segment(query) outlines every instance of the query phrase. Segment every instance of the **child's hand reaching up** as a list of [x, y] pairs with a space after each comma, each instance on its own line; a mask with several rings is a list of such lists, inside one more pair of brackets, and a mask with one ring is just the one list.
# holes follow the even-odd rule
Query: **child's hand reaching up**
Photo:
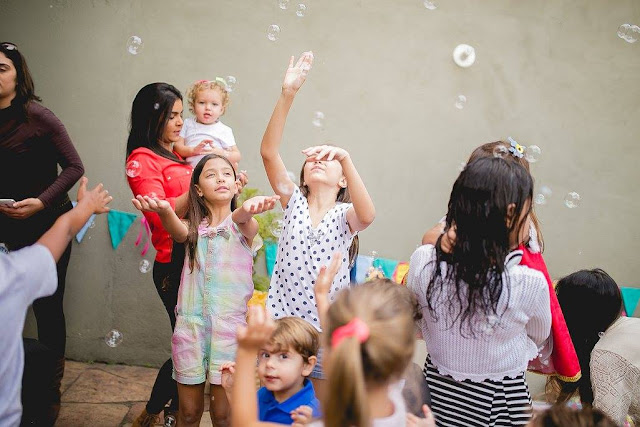
[[236, 362], [226, 362], [221, 365], [220, 369], [221, 375], [221, 384], [225, 391], [232, 389], [233, 385], [233, 379], [235, 372], [235, 368]]
[[87, 190], [88, 179], [85, 177], [81, 177], [80, 184], [77, 194], [77, 201], [80, 203], [86, 203], [94, 214], [101, 214], [109, 211], [111, 209], [106, 205], [113, 200], [113, 197], [108, 195], [108, 191], [104, 189], [102, 184], [99, 184], [91, 190]]
[[247, 318], [247, 326], [239, 326], [237, 333], [237, 339], [238, 347], [244, 350], [256, 352], [269, 340], [276, 327], [275, 322], [268, 316], [264, 307], [260, 306], [250, 306]]
[[332, 255], [332, 258], [330, 264], [321, 267], [314, 287], [314, 290], [319, 317], [321, 325], [325, 329], [324, 323], [326, 318], [326, 314], [329, 307], [329, 303], [328, 294], [334, 279], [342, 263], [342, 256], [338, 251]]
[[297, 408], [291, 412], [291, 416], [293, 421], [292, 427], [300, 427], [304, 426], [308, 424], [312, 421], [312, 417], [313, 411], [311, 407], [306, 405], [302, 405]]
[[283, 93], [295, 94], [306, 80], [306, 77], [312, 66], [313, 60], [313, 53], [310, 51], [302, 54], [294, 66], [294, 56], [291, 56], [288, 68], [286, 72], [282, 86]]
[[243, 203], [242, 208], [247, 214], [256, 215], [265, 212], [274, 208], [276, 203], [281, 197], [276, 195], [274, 196], [257, 196], [247, 200]]
[[169, 202], [165, 200], [161, 200], [157, 198], [153, 198], [146, 196], [139, 195], [134, 199], [132, 199], [132, 203], [138, 210], [143, 211], [154, 212], [159, 213], [164, 213], [172, 210], [171, 206]]

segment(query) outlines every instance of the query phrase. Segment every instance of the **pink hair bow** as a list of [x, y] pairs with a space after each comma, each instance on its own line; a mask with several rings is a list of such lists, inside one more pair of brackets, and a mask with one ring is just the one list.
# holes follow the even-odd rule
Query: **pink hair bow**
[[359, 318], [355, 317], [346, 324], [334, 330], [331, 337], [331, 345], [333, 349], [340, 344], [345, 338], [356, 337], [361, 344], [368, 340], [370, 333], [368, 325]]

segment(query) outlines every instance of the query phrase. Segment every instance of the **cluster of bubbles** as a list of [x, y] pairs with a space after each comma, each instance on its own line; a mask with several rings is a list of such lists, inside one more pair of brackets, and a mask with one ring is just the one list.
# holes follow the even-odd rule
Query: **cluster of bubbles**
[[[279, 25], [275, 24], [271, 24], [267, 30], [267, 39], [274, 42], [278, 39], [281, 31]], [[305, 16], [307, 11], [307, 5], [303, 3], [297, 3], [296, 10], [295, 12], [296, 16], [301, 18]], [[278, 5], [279, 9], [283, 10], [287, 10], [289, 8], [290, 0], [278, 0]]]
[[617, 33], [618, 37], [629, 43], [635, 43], [640, 37], [640, 27], [636, 25], [630, 24], [622, 24], [618, 29]]
[[128, 177], [132, 178], [137, 177], [140, 173], [141, 166], [139, 162], [135, 160], [128, 161], [125, 167], [125, 172]]
[[123, 336], [122, 332], [121, 332], [116, 329], [112, 329], [106, 334], [104, 339], [106, 344], [110, 347], [114, 348], [118, 346], [123, 340]]
[[324, 113], [320, 111], [316, 111], [313, 118], [312, 122], [313, 126], [320, 128], [324, 126], [324, 121], [325, 117]]
[[142, 259], [140, 262], [139, 267], [139, 271], [144, 274], [149, 272], [151, 269], [151, 263], [146, 259]]
[[144, 46], [144, 43], [142, 39], [138, 36], [133, 35], [129, 38], [127, 42], [127, 51], [132, 55], [136, 55], [141, 52]]

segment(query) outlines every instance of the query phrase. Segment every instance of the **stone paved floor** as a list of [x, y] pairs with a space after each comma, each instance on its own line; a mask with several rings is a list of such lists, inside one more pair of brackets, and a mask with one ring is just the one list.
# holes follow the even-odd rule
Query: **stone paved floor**
[[[67, 361], [62, 386], [62, 404], [60, 414], [55, 426], [64, 427], [88, 426], [95, 427], [130, 426], [132, 422], [143, 409], [150, 394], [158, 369], [133, 366], [113, 365], [98, 363], [89, 364], [71, 361]], [[205, 412], [202, 417], [201, 426], [211, 426], [208, 410], [208, 398], [205, 398]]]

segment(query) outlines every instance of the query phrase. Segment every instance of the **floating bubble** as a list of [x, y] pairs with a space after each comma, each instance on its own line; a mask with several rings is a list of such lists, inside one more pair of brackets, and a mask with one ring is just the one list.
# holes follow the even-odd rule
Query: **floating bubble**
[[497, 158], [503, 158], [509, 154], [507, 147], [501, 144], [498, 144], [493, 150], [493, 156]]
[[154, 106], [154, 110], [158, 110], [160, 106], [160, 105], [159, 103], [155, 103]]
[[140, 261], [139, 268], [140, 272], [144, 274], [149, 272], [151, 268], [151, 264], [148, 260], [144, 259]]
[[227, 92], [233, 92], [234, 89], [237, 82], [237, 80], [234, 76], [230, 75], [225, 78], [226, 88]]
[[576, 192], [570, 192], [564, 197], [564, 202], [567, 207], [571, 209], [576, 208], [580, 205], [581, 201], [581, 196]]
[[128, 40], [127, 45], [127, 49], [130, 54], [135, 55], [136, 55], [141, 52], [144, 46], [144, 44], [141, 38], [137, 36], [131, 36]]
[[463, 68], [467, 68], [474, 64], [476, 57], [475, 49], [471, 46], [466, 44], [460, 44], [454, 48], [453, 55], [453, 59], [456, 64], [457, 65]]
[[283, 221], [279, 219], [275, 221], [274, 222], [272, 226], [271, 232], [274, 236], [275, 237], [279, 239], [282, 233], [283, 227]]
[[536, 145], [531, 145], [526, 147], [525, 152], [525, 159], [530, 163], [534, 163], [538, 161], [540, 159], [541, 155], [541, 148]]
[[545, 195], [541, 193], [539, 193], [534, 196], [534, 203], [537, 205], [546, 205], [547, 201], [547, 199]]
[[462, 95], [458, 95], [456, 98], [455, 105], [456, 108], [461, 110], [462, 109], [463, 109], [467, 101], [467, 100], [466, 96]]
[[127, 176], [132, 177], [130, 178], [136, 177], [140, 174], [141, 166], [139, 162], [135, 160], [134, 160], [127, 162], [125, 171]]
[[297, 179], [296, 175], [291, 171], [287, 171], [287, 175], [290, 180], [295, 183]]
[[307, 6], [305, 4], [301, 3], [297, 5], [296, 15], [299, 17], [304, 17], [306, 13]]
[[617, 35], [622, 39], [629, 43], [635, 43], [640, 36], [640, 29], [637, 25], [627, 24], [623, 24], [618, 28]]
[[92, 220], [89, 226], [90, 230], [91, 229], [95, 228], [96, 225], [95, 220], [96, 219]]
[[428, 0], [424, 0], [423, 4], [425, 8], [429, 10], [433, 10], [437, 9], [437, 5], [435, 2]]
[[467, 163], [465, 162], [461, 162], [459, 165], [458, 169], [461, 173], [466, 167]]
[[164, 427], [175, 427], [177, 424], [177, 420], [175, 416], [171, 414], [170, 414], [166, 416], [165, 415], [164, 423]]
[[115, 329], [113, 329], [106, 334], [105, 339], [105, 343], [110, 347], [114, 348], [118, 346], [123, 340], [123, 334], [119, 331]]
[[273, 24], [268, 27], [267, 36], [267, 38], [271, 41], [275, 41], [278, 39], [280, 32], [280, 28], [277, 24]]
[[374, 262], [375, 261], [378, 259], [378, 252], [374, 250], [372, 251], [371, 251], [369, 255], [370, 255]]
[[324, 125], [324, 121], [325, 117], [324, 113], [320, 112], [321, 111], [316, 111], [314, 114], [314, 119], [313, 117], [312, 124], [316, 127], [321, 127]]
[[279, 0], [278, 3], [279, 8], [283, 10], [285, 10], [288, 8], [290, 1], [291, 0]]
[[546, 186], [547, 185], [542, 185], [540, 188], [540, 192], [546, 196], [547, 198], [551, 197], [553, 193], [550, 187]]

